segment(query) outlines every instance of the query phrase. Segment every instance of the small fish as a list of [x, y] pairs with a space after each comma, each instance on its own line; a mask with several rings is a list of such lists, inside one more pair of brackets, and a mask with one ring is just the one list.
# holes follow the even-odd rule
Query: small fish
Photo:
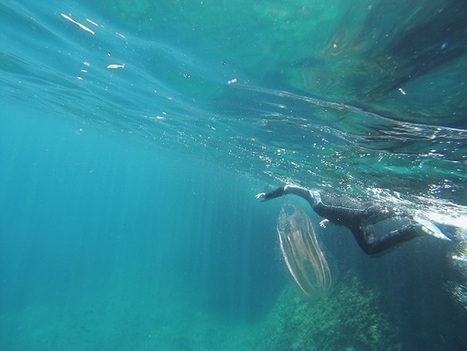
[[121, 69], [125, 68], [125, 64], [110, 64], [106, 67], [109, 69]]

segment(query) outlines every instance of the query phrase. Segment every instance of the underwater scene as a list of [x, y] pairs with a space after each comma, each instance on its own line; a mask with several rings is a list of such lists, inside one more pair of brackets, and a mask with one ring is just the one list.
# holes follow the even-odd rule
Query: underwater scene
[[0, 351], [122, 350], [154, 351], [286, 351], [467, 350], [467, 2], [463, 0], [290, 0], [286, 1], [202, 0], [0, 1]]

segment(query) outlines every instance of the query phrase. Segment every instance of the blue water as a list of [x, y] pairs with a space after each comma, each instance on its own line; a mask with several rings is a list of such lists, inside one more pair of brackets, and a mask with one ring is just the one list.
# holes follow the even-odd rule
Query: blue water
[[[334, 326], [346, 337], [341, 349], [374, 350], [383, 344], [394, 350], [461, 350], [467, 347], [467, 233], [467, 83], [467, 9], [463, 1], [387, 2], [383, 1], [273, 2], [157, 1], [46, 2], [1, 0], [0, 4], [0, 342], [0, 350], [313, 350], [324, 344], [316, 334], [307, 334], [325, 313], [340, 304]], [[346, 229], [335, 227], [321, 229], [317, 224], [320, 219], [307, 208], [331, 262], [336, 286], [324, 304], [305, 300], [295, 290], [296, 298], [316, 310], [308, 314], [284, 297], [292, 283], [281, 257], [274, 227], [284, 198], [265, 204], [255, 201], [254, 195], [286, 182], [325, 188], [426, 213], [453, 242], [427, 238], [413, 240], [376, 259], [365, 256]], [[378, 304], [352, 317], [354, 300], [340, 296], [364, 297], [344, 283], [356, 278], [366, 291], [377, 292]], [[362, 334], [379, 336], [364, 340], [353, 332], [352, 321], [370, 320], [377, 315], [387, 321], [389, 328], [369, 327]], [[332, 338], [330, 329], [322, 331], [321, 338]]]

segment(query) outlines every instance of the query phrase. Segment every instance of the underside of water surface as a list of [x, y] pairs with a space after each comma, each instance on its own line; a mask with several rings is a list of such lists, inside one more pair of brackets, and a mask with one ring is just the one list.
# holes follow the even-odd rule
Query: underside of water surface
[[[235, 1], [136, 0], [47, 2], [1, 0], [0, 5], [0, 307], [0, 350], [15, 350], [255, 350], [260, 351], [349, 350], [466, 350], [467, 296], [467, 2], [461, 0], [385, 1], [381, 0]], [[450, 241], [425, 235], [403, 244], [377, 259], [364, 255], [346, 227], [327, 225], [305, 202], [295, 198], [296, 217], [280, 217], [288, 197], [261, 204], [254, 196], [287, 183], [325, 189], [373, 204], [399, 208], [433, 223]], [[314, 288], [319, 298], [309, 298]]]

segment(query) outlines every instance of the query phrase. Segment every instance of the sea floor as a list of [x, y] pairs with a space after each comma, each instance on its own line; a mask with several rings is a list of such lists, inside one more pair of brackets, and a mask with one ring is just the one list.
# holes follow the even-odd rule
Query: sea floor
[[176, 292], [161, 296], [132, 292], [124, 295], [112, 295], [96, 294], [94, 299], [78, 301], [54, 300], [42, 300], [32, 301], [3, 312], [0, 316], [0, 349], [6, 351], [19, 350], [23, 351], [58, 350], [179, 350], [250, 350], [258, 326], [253, 324], [233, 323], [220, 320], [203, 311], [198, 302], [185, 298]]

